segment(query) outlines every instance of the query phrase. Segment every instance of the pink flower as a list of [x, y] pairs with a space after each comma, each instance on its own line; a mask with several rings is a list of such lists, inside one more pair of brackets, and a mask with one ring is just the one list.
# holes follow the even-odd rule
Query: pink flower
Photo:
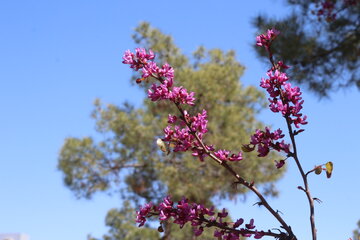
[[251, 219], [249, 223], [250, 224], [245, 224], [245, 227], [248, 229], [254, 229], [255, 227], [254, 223], [254, 219]]
[[148, 54], [145, 49], [141, 48], [135, 48], [135, 54], [128, 50], [124, 52], [123, 59], [123, 63], [128, 64], [137, 72], [140, 68], [142, 72], [142, 78], [137, 80], [137, 83], [141, 83], [142, 80], [152, 77], [160, 81], [160, 85], [153, 84], [148, 91], [148, 96], [152, 101], [165, 100], [169, 100], [177, 104], [186, 104], [191, 106], [195, 104], [194, 92], [188, 93], [187, 89], [181, 86], [179, 87], [173, 86], [174, 74], [174, 70], [170, 65], [166, 63], [160, 68], [158, 67], [156, 63], [152, 61], [155, 57], [154, 53], [150, 49]]
[[[266, 89], [270, 96], [269, 101], [270, 102], [269, 106], [272, 112], [281, 112], [284, 117], [290, 120], [290, 123], [294, 124], [297, 129], [300, 125], [307, 124], [305, 115], [303, 118], [301, 113], [299, 113], [302, 108], [303, 101], [301, 97], [301, 92], [299, 87], [292, 87], [290, 83], [287, 82], [288, 80], [287, 74], [279, 70], [284, 69], [290, 68], [281, 61], [280, 61], [272, 67], [267, 73], [268, 78], [262, 78], [260, 84], [262, 88]], [[268, 50], [270, 58], [273, 56], [269, 49], [272, 42], [277, 36], [280, 32], [274, 29], [267, 30], [267, 34], [262, 34], [257, 37], [257, 46], [264, 46]], [[266, 147], [261, 147], [263, 150], [263, 154], [267, 154], [266, 151]], [[331, 8], [331, 5], [323, 5], [327, 8]]]
[[227, 159], [230, 161], [239, 161], [243, 159], [242, 157], [242, 153], [240, 152], [237, 154], [231, 154], [231, 156]]
[[243, 224], [244, 220], [244, 219], [241, 218], [239, 219], [235, 222], [233, 226], [234, 228], [238, 228], [239, 226]]
[[191, 105], [191, 106], [195, 105], [194, 100], [195, 102], [194, 94], [195, 94], [194, 92], [188, 93], [186, 89], [182, 87], [173, 87], [172, 91], [169, 96], [169, 99], [175, 103]]
[[[207, 151], [214, 151], [214, 147], [210, 145], [207, 145], [205, 150], [195, 137], [194, 134], [195, 132], [199, 139], [202, 139], [204, 134], [208, 131], [207, 128], [207, 114], [205, 110], [198, 114], [194, 116], [192, 116], [184, 110], [183, 114], [186, 122], [182, 119], [178, 120], [176, 116], [170, 115], [168, 117], [168, 123], [171, 124], [164, 129], [165, 138], [161, 139], [165, 142], [169, 142], [173, 147], [174, 152], [191, 150], [193, 156], [199, 157], [200, 161], [203, 161], [206, 156], [208, 155]], [[240, 157], [236, 155], [232, 156], [233, 160], [234, 160]], [[190, 130], [187, 124], [189, 124]]]
[[271, 29], [267, 30], [267, 34], [262, 34], [256, 37], [256, 45], [259, 46], [263, 46], [267, 49], [269, 49], [273, 40], [281, 33], [279, 31], [273, 28], [274, 29]]
[[[148, 204], [143, 207], [137, 212], [138, 218], [137, 222], [142, 223], [138, 226], [143, 226], [143, 224], [146, 220], [147, 217], [158, 215], [160, 220], [163, 221], [173, 219], [173, 222], [182, 228], [186, 223], [190, 223], [194, 228], [194, 232], [195, 236], [200, 236], [203, 232], [205, 227], [210, 227], [209, 223], [213, 223], [217, 227], [214, 232], [214, 237], [225, 240], [240, 240], [240, 235], [248, 237], [253, 236], [257, 239], [263, 236], [264, 232], [255, 230], [248, 231], [255, 228], [254, 221], [252, 218], [249, 224], [246, 224], [244, 228], [239, 229], [238, 227], [243, 224], [244, 220], [240, 218], [233, 224], [224, 220], [228, 216], [228, 212], [224, 209], [220, 212], [217, 213], [217, 217], [215, 217], [214, 207], [207, 208], [200, 204], [194, 203], [189, 203], [188, 199], [184, 198], [175, 205], [170, 196], [168, 196], [157, 206], [153, 206], [152, 204]], [[150, 216], [150, 209], [154, 209]]]
[[227, 160], [228, 156], [230, 152], [231, 151], [223, 150], [219, 150], [215, 152], [214, 151], [214, 155], [221, 160], [225, 160], [223, 161]]
[[275, 160], [276, 166], [278, 169], [284, 166], [285, 162], [284, 160], [280, 160], [280, 161]]
[[290, 153], [290, 144], [286, 144], [283, 140], [280, 142], [275, 140], [278, 140], [284, 137], [284, 135], [280, 129], [277, 130], [273, 132], [270, 132], [270, 129], [266, 126], [265, 131], [257, 130], [256, 130], [255, 134], [251, 136], [251, 139], [250, 144], [243, 146], [250, 151], [254, 150], [255, 146], [257, 146], [258, 156], [260, 157], [264, 157], [269, 153], [270, 149], [273, 149], [277, 151], [282, 151], [286, 153]]
[[146, 64], [145, 64], [142, 69], [142, 77], [145, 78], [149, 77], [150, 76], [155, 76], [156, 74], [159, 70], [159, 69], [156, 63], [154, 62], [150, 62]]
[[[208, 155], [204, 149], [203, 148], [199, 148], [195, 147], [191, 150], [193, 151], [192, 156], [199, 157], [200, 161], [204, 161], [204, 158]], [[213, 146], [211, 145], [207, 145], [204, 147], [206, 147], [208, 151], [213, 151], [215, 150]], [[196, 143], [195, 145], [197, 145]]]
[[146, 217], [147, 217], [150, 211], [153, 206], [151, 202], [149, 203], [144, 205], [144, 207], [142, 207], [141, 206], [140, 211], [136, 211], [137, 216], [136, 218], [136, 222], [139, 223], [140, 223], [139, 226], [140, 227], [144, 225], [146, 221]]
[[224, 150], [219, 150], [215, 152], [214, 151], [214, 155], [221, 160], [226, 161], [238, 161], [242, 160], [242, 153], [240, 152], [237, 154], [231, 154], [230, 156], [230, 151]]
[[223, 208], [221, 214], [219, 211], [218, 216], [220, 218], [224, 218], [228, 216], [228, 212], [224, 209], [226, 208]]
[[[284, 64], [282, 61], [278, 61], [277, 65], [280, 70], [282, 69], [286, 69], [291, 68], [289, 66]], [[271, 69], [274, 70], [276, 69]]]
[[206, 133], [208, 131], [207, 129], [207, 125], [208, 121], [207, 118], [207, 114], [206, 110], [203, 110], [201, 114], [199, 113], [198, 112], [197, 116], [192, 117], [190, 121], [191, 121], [191, 125], [192, 131], [194, 131], [200, 133], [201, 135]]
[[299, 113], [302, 108], [303, 101], [301, 97], [301, 92], [299, 87], [292, 87], [290, 83], [287, 82], [288, 78], [286, 74], [281, 72], [278, 70], [272, 71], [271, 69], [267, 74], [269, 78], [266, 79], [262, 78], [260, 85], [261, 87], [266, 89], [269, 94], [271, 98], [268, 99], [270, 103], [269, 106], [270, 110], [274, 112], [281, 112], [284, 117], [289, 118], [290, 122], [294, 124], [298, 129], [300, 124], [307, 124], [305, 115], [303, 118], [301, 113]]
[[127, 64], [128, 64], [132, 65], [134, 62], [134, 55], [130, 50], [126, 50], [123, 56], [123, 60], [122, 63]]
[[155, 55], [154, 54], [150, 49], [148, 54], [147, 52], [146, 54], [146, 50], [142, 48], [136, 48], [135, 51], [136, 53], [134, 54], [130, 52], [130, 50], [125, 51], [125, 53], [123, 56], [123, 63], [125, 64], [129, 64], [131, 68], [132, 68], [136, 71], [137, 71], [141, 68], [147, 65], [149, 60], [150, 60], [154, 59]]
[[163, 65], [161, 69], [158, 69], [157, 74], [158, 72], [158, 76], [166, 79], [167, 80], [168, 80], [170, 88], [173, 84], [174, 74], [174, 70], [170, 65], [166, 63], [166, 64]]
[[174, 115], [169, 114], [168, 117], [168, 123], [171, 124], [175, 123], [177, 119], [178, 118]]
[[229, 156], [230, 151], [224, 150], [219, 150], [215, 152], [214, 151], [214, 155], [221, 160], [227, 160], [228, 154]]
[[144, 48], [137, 48], [135, 49], [136, 55], [136, 59], [137, 57], [138, 61], [145, 63], [149, 60], [151, 60], [155, 58], [155, 56], [152, 50], [151, 51], [150, 49], [148, 54]]
[[150, 91], [150, 88], [148, 91], [148, 96], [152, 101], [156, 101], [160, 100], [169, 99], [171, 93], [166, 85], [162, 84], [161, 83], [158, 87], [156, 84], [153, 84]]

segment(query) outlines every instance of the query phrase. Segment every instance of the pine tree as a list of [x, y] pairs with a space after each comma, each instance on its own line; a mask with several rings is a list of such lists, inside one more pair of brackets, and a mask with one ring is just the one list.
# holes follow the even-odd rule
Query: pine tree
[[[258, 29], [259, 33], [263, 32], [267, 29], [274, 27], [282, 32], [282, 37], [275, 42], [273, 48], [275, 55], [281, 56], [285, 63], [291, 66], [288, 72], [292, 76], [292, 80], [305, 86], [322, 97], [328, 96], [330, 92], [338, 89], [356, 86], [360, 91], [360, 60], [359, 56], [360, 52], [360, 0], [287, 0], [288, 4], [293, 8], [293, 12], [283, 19], [270, 18], [260, 15], [254, 20], [254, 24]], [[267, 55], [263, 49], [255, 48], [259, 55], [266, 59]]]

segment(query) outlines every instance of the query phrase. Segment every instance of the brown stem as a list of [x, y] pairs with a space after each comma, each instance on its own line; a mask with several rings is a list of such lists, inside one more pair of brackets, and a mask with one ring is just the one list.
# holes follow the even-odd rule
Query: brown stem
[[172, 225], [166, 222], [162, 223], [164, 224], [164, 234], [162, 238], [161, 236], [161, 240], [170, 240], [171, 238], [171, 229]]
[[239, 175], [238, 175], [232, 167], [227, 164], [227, 162], [220, 159], [216, 157], [213, 153], [208, 150], [203, 142], [196, 133], [191, 130], [191, 125], [186, 118], [184, 111], [179, 104], [175, 104], [180, 112], [181, 113], [185, 123], [190, 130], [190, 132], [196, 139], [203, 149], [205, 153], [222, 166], [226, 169], [237, 179], [237, 183], [244, 185], [247, 188], [256, 194], [260, 200], [262, 205], [277, 219], [283, 228], [287, 231], [289, 235], [291, 240], [296, 240], [296, 238], [291, 229], [291, 227], [286, 224], [286, 223], [278, 213], [278, 212], [274, 210], [266, 200], [264, 197], [254, 185], [253, 183], [250, 183], [245, 180]]
[[308, 183], [307, 176], [304, 172], [304, 171], [298, 157], [297, 152], [295, 137], [292, 130], [291, 122], [289, 118], [290, 117], [285, 117], [287, 124], [289, 132], [289, 133], [293, 147], [293, 151], [292, 156], [294, 159], [301, 175], [304, 185], [304, 191], [306, 194], [309, 203], [310, 213], [310, 219], [312, 234], [312, 240], [316, 240], [317, 238], [316, 233], [315, 220], [314, 213], [315, 215], [314, 206], [314, 201], [311, 195]]
[[[196, 219], [196, 220], [202, 223], [206, 223], [205, 227], [217, 227], [217, 228], [225, 230], [229, 232], [236, 232], [240, 234], [256, 234], [256, 231], [251, 230], [247, 229], [242, 229], [240, 230], [236, 229], [215, 221], [207, 219], [203, 216]], [[270, 236], [279, 239], [283, 239], [280, 237], [284, 237], [284, 233], [274, 233], [269, 230], [267, 231], [263, 231], [263, 235], [266, 236]], [[171, 224], [170, 224], [166, 221], [164, 221], [163, 224], [165, 228], [165, 235], [168, 236], [167, 231], [170, 232], [171, 228]], [[150, 212], [150, 213], [149, 217], [153, 216], [157, 216], [161, 213], [157, 212]], [[165, 237], [161, 238], [162, 240], [168, 238], [163, 238]]]
[[[230, 232], [237, 232], [241, 234], [243, 233], [248, 234], [254, 234], [257, 232], [250, 230], [245, 230], [247, 229], [240, 230], [242, 231], [229, 227], [223, 225], [225, 224], [221, 224], [217, 222], [211, 221], [207, 220], [209, 219], [201, 218], [203, 219], [198, 219], [199, 221], [206, 222], [206, 227], [210, 227], [214, 226], [220, 229], [226, 230]], [[270, 236], [279, 239], [285, 234], [283, 233], [279, 233], [281, 234], [275, 233], [274, 233], [269, 230], [270, 231], [265, 232], [265, 231], [263, 232], [264, 236]]]

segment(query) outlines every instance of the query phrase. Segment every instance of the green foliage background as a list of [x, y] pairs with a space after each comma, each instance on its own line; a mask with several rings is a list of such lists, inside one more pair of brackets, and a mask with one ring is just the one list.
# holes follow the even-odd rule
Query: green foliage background
[[357, 224], [357, 229], [354, 230], [353, 235], [353, 240], [360, 240], [360, 219]]

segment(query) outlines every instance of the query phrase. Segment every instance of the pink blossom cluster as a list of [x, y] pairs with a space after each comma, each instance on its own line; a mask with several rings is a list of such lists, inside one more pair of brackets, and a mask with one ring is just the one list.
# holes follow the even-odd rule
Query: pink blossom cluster
[[239, 161], [242, 160], [242, 153], [240, 152], [237, 154], [231, 154], [230, 156], [230, 151], [226, 150], [219, 150], [215, 152], [214, 151], [214, 155], [221, 160], [235, 161]]
[[169, 125], [164, 129], [165, 136], [162, 140], [165, 142], [169, 142], [174, 148], [174, 152], [182, 151], [184, 152], [190, 149], [195, 153], [198, 153], [198, 149], [201, 147], [194, 135], [196, 133], [200, 140], [202, 140], [203, 136], [207, 131], [207, 113], [204, 109], [201, 114], [199, 113], [195, 116], [190, 116], [190, 114], [185, 111], [183, 117], [178, 119], [178, 117], [171, 115], [168, 116], [168, 121]]
[[255, 133], [251, 138], [250, 144], [244, 145], [243, 148], [246, 151], [253, 151], [257, 145], [257, 150], [259, 158], [260, 157], [265, 157], [270, 152], [270, 148], [280, 152], [281, 151], [288, 153], [290, 152], [290, 144], [285, 144], [284, 140], [280, 141], [276, 141], [284, 137], [284, 135], [280, 129], [277, 130], [273, 132], [272, 133], [268, 127], [266, 127], [264, 131], [258, 129]]
[[278, 36], [280, 32], [277, 30], [273, 28], [274, 29], [269, 29], [266, 34], [262, 34], [256, 37], [256, 45], [258, 46], [262, 46], [266, 48], [267, 49], [269, 49], [273, 40]]
[[159, 221], [166, 221], [172, 218], [174, 223], [179, 225], [181, 229], [188, 221], [193, 227], [195, 236], [200, 236], [202, 233], [205, 227], [209, 227], [213, 226], [217, 227], [214, 233], [214, 237], [225, 240], [239, 240], [241, 236], [244, 237], [249, 237], [254, 236], [255, 239], [259, 239], [266, 234], [262, 231], [255, 230], [254, 220], [253, 219], [241, 229], [240, 227], [244, 222], [243, 218], [238, 219], [235, 223], [231, 223], [224, 220], [228, 215], [228, 212], [224, 209], [216, 214], [215, 215], [214, 208], [207, 208], [200, 204], [193, 203], [189, 203], [188, 199], [184, 198], [175, 205], [170, 196], [168, 196], [157, 206], [150, 203], [140, 208], [140, 210], [136, 212], [137, 215], [136, 222], [139, 223], [139, 227], [145, 225], [146, 219], [152, 216], [159, 216]]
[[135, 48], [135, 54], [128, 50], [124, 53], [123, 58], [123, 63], [128, 65], [136, 71], [141, 69], [142, 75], [142, 79], [138, 79], [137, 82], [139, 83], [144, 80], [152, 77], [160, 81], [160, 85], [153, 84], [148, 91], [148, 96], [152, 101], [165, 100], [169, 100], [177, 104], [183, 104], [194, 105], [195, 98], [194, 97], [194, 92], [188, 93], [187, 89], [181, 86], [173, 86], [174, 72], [173, 68], [168, 64], [164, 64], [160, 69], [154, 61], [152, 61], [155, 57], [154, 53], [151, 50], [147, 53], [145, 49], [141, 48]]
[[132, 68], [136, 71], [137, 71], [145, 66], [149, 64], [150, 60], [153, 60], [155, 57], [154, 53], [153, 53], [150, 49], [148, 54], [145, 49], [140, 48], [136, 48], [135, 50], [135, 54], [130, 51], [131, 50], [126, 50], [123, 56], [123, 59], [122, 63], [127, 64], [129, 64], [131, 68]]
[[[135, 54], [127, 50], [123, 57], [123, 63], [128, 64], [137, 71], [141, 69], [142, 73], [142, 78], [139, 82], [148, 78], [152, 77], [160, 81], [160, 85], [153, 84], [148, 91], [148, 96], [152, 101], [165, 100], [169, 100], [177, 104], [181, 104], [194, 105], [194, 92], [189, 92], [183, 87], [173, 86], [174, 72], [173, 68], [168, 64], [164, 64], [160, 69], [156, 63], [152, 61], [155, 57], [154, 53], [151, 50], [147, 53], [145, 49], [140, 48], [136, 48]], [[162, 140], [172, 146], [174, 152], [191, 150], [193, 156], [197, 156], [202, 162], [209, 152], [210, 151], [215, 151], [214, 147], [210, 145], [203, 145], [198, 141], [203, 139], [203, 135], [207, 132], [207, 112], [204, 110], [195, 116], [190, 116], [187, 111], [183, 111], [183, 116], [179, 119], [175, 116], [169, 115], [168, 121], [169, 125], [164, 129], [165, 136]], [[238, 154], [231, 154], [230, 151], [224, 150], [219, 150], [213, 154], [221, 160], [236, 161], [242, 160], [242, 155], [240, 151]], [[177, 126], [178, 119], [180, 123]]]
[[301, 92], [299, 87], [292, 87], [290, 83], [287, 82], [288, 78], [287, 75], [279, 70], [271, 70], [267, 72], [268, 78], [262, 78], [260, 85], [261, 87], [266, 89], [270, 96], [269, 100], [270, 104], [269, 106], [272, 112], [281, 112], [284, 117], [289, 119], [291, 123], [293, 123], [297, 129], [301, 126], [298, 125], [303, 124], [301, 125], [307, 124], [306, 120], [307, 116], [303, 116], [300, 112], [304, 100], [300, 97], [302, 93]]
[[266, 89], [269, 94], [271, 98], [269, 98], [270, 104], [269, 106], [272, 112], [281, 112], [283, 116], [293, 124], [298, 128], [302, 125], [307, 124], [306, 119], [307, 117], [301, 115], [300, 111], [304, 102], [301, 97], [301, 92], [299, 87], [292, 87], [288, 80], [286, 73], [280, 71], [284, 69], [290, 68], [281, 61], [276, 64], [273, 63], [270, 47], [272, 41], [280, 32], [275, 29], [267, 30], [267, 34], [264, 34], [257, 36], [257, 46], [264, 46], [268, 52], [273, 66], [267, 73], [268, 78], [262, 78], [260, 85], [262, 88]]
[[151, 202], [144, 205], [145, 206], [140, 207], [140, 211], [136, 211], [137, 218], [136, 216], [136, 222], [139, 223], [139, 227], [143, 226], [144, 225], [146, 221], [146, 217], [148, 217], [152, 215], [151, 212], [152, 208], [154, 210], [156, 210], [156, 208]]
[[180, 86], [181, 87], [175, 87], [177, 86], [172, 87], [172, 84], [166, 80], [165, 80], [159, 85], [153, 84], [149, 90], [148, 91], [148, 96], [152, 101], [165, 100], [169, 100], [177, 104], [185, 104], [193, 106], [195, 100], [194, 96], [194, 92], [188, 93], [186, 89], [184, 87]]
[[[171, 115], [168, 116], [168, 121], [169, 125], [164, 129], [165, 136], [162, 140], [168, 143], [173, 146], [173, 151], [176, 152], [180, 151], [184, 152], [190, 150], [192, 151], [192, 155], [198, 157], [202, 162], [208, 154], [207, 152], [216, 150], [212, 145], [205, 145], [206, 151], [196, 138], [195, 135], [202, 141], [204, 134], [208, 131], [207, 126], [208, 121], [207, 118], [207, 114], [206, 110], [203, 110], [202, 113], [198, 113], [196, 116], [192, 116], [185, 110], [183, 117], [179, 118], [175, 116]], [[238, 161], [242, 160], [242, 153], [240, 152], [237, 154], [231, 154], [231, 152], [226, 150], [219, 150], [213, 153], [215, 156], [224, 161]]]

